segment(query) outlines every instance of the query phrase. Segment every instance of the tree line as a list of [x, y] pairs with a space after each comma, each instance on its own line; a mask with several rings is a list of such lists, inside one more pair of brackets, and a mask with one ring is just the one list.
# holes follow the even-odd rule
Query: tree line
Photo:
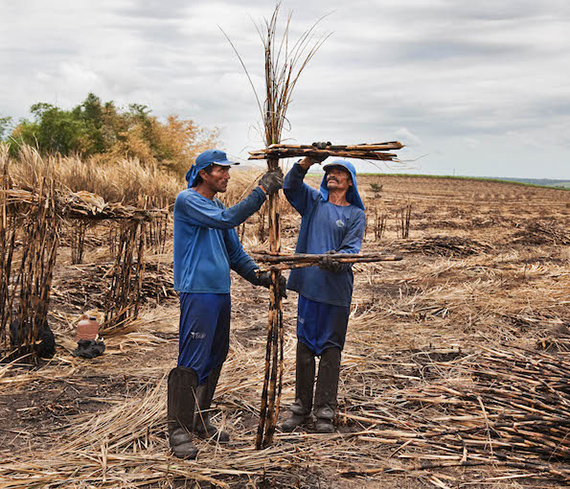
[[136, 158], [144, 165], [157, 165], [161, 168], [180, 175], [184, 175], [192, 158], [201, 151], [218, 143], [218, 130], [207, 130], [200, 127], [193, 121], [181, 119], [173, 114], [162, 120], [153, 115], [147, 106], [134, 103], [125, 108], [119, 108], [113, 101], [103, 102], [94, 93], [89, 93], [83, 102], [68, 111], [51, 104], [41, 102], [33, 105], [30, 109], [32, 119], [23, 119], [14, 125], [11, 116], [0, 116], [0, 140], [8, 144], [13, 155], [17, 154], [21, 145], [29, 145], [36, 148], [42, 155], [50, 155], [59, 154], [65, 156], [77, 155], [87, 158], [94, 158], [102, 163], [123, 158]]

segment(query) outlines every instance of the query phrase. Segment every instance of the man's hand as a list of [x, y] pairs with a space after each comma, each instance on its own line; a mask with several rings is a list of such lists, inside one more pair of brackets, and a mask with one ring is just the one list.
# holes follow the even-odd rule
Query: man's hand
[[283, 184], [283, 174], [281, 168], [277, 168], [276, 170], [269, 171], [264, 174], [260, 179], [259, 184], [267, 195], [272, 195], [278, 192], [282, 188]]
[[[324, 154], [320, 153], [322, 154], [317, 154], [305, 156], [299, 163], [304, 169], [308, 169], [314, 164], [319, 164], [327, 158], [330, 154]], [[325, 149], [332, 144], [329, 142], [313, 142], [312, 146], [320, 150]]]
[[[271, 272], [267, 271], [268, 272], [263, 272], [257, 275], [258, 283], [255, 285], [265, 286], [263, 287], [269, 288], [272, 282], [271, 276]], [[287, 298], [286, 287], [286, 279], [282, 274], [279, 278], [279, 293], [282, 298]]]
[[314, 142], [313, 141], [312, 146], [318, 149], [325, 149], [328, 147], [326, 146], [331, 146], [331, 142], [330, 141], [328, 142]]
[[339, 261], [334, 259], [335, 250], [331, 250], [326, 252], [327, 256], [324, 257], [319, 260], [319, 267], [320, 269], [334, 273], [338, 273], [349, 270], [351, 264], [347, 263], [343, 263]]

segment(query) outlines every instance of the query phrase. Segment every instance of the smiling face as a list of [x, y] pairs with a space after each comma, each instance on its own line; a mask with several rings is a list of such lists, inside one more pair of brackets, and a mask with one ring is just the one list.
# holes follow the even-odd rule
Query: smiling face
[[338, 166], [336, 167], [332, 167], [326, 171], [326, 182], [328, 190], [341, 191], [347, 192], [352, 185], [352, 179], [350, 173], [342, 167]]
[[200, 170], [199, 174], [202, 179], [202, 184], [207, 188], [210, 193], [215, 194], [219, 192], [226, 192], [229, 179], [230, 179], [230, 167], [213, 164], [212, 168], [209, 173], [205, 170]]

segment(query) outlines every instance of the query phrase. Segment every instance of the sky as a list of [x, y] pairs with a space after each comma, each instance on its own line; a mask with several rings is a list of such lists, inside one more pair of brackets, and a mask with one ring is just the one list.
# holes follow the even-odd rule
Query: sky
[[[281, 30], [291, 13], [290, 40], [294, 41], [314, 25], [314, 42], [329, 35], [298, 80], [287, 115], [289, 124], [282, 136], [283, 142], [297, 145], [327, 140], [337, 144], [371, 143], [398, 140], [406, 147], [397, 152], [401, 162], [389, 164], [357, 162], [357, 170], [442, 175], [570, 179], [570, 3], [566, 0], [351, 0], [282, 0], [279, 26]], [[194, 121], [204, 128], [220, 130], [221, 147], [233, 158], [245, 162], [250, 151], [265, 147], [259, 130], [261, 119], [254, 91], [225, 33], [235, 46], [259, 95], [263, 98], [263, 45], [257, 29], [273, 13], [275, 2], [243, 0], [162, 0], [73, 0], [0, 0], [0, 117], [30, 118], [29, 107], [40, 101], [68, 109], [81, 103], [89, 92], [123, 107], [131, 103], [146, 104], [158, 118], [174, 114]]]

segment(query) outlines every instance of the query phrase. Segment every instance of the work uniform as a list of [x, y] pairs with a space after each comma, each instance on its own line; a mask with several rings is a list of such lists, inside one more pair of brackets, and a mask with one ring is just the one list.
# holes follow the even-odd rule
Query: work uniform
[[[221, 443], [229, 441], [229, 434], [210, 424], [210, 407], [229, 347], [231, 300], [230, 291], [232, 269], [255, 285], [269, 286], [270, 275], [256, 275], [257, 266], [242, 248], [235, 228], [258, 210], [266, 199], [266, 195], [276, 192], [282, 187], [282, 175], [277, 172], [269, 172], [262, 176], [257, 187], [244, 200], [228, 209], [216, 198], [208, 199], [195, 189], [201, 188], [213, 196], [218, 190], [212, 182], [218, 181], [219, 167], [228, 167], [239, 163], [229, 161], [225, 152], [213, 148], [200, 153], [186, 175], [188, 188], [177, 195], [174, 208], [174, 287], [180, 297], [179, 353], [177, 366], [169, 372], [167, 410], [170, 448], [178, 458], [196, 458], [198, 451], [192, 440], [191, 432], [203, 438], [214, 438]], [[215, 170], [214, 179], [210, 180], [206, 175], [211, 175]]]
[[[319, 192], [303, 182], [306, 172], [300, 165], [296, 164], [285, 177], [283, 191], [290, 204], [303, 216], [296, 248], [296, 253], [322, 254], [332, 250], [338, 253], [358, 253], [361, 247], [365, 225], [365, 216], [362, 203], [356, 189], [347, 193], [348, 206], [339, 206], [329, 202], [325, 178]], [[335, 273], [314, 267], [291, 270], [287, 285], [288, 289], [294, 290], [299, 293], [299, 313], [297, 325], [297, 335], [315, 354], [320, 355], [327, 346], [336, 346], [343, 349], [353, 288], [353, 274], [350, 266], [343, 271]], [[351, 192], [355, 198], [349, 199]], [[356, 181], [355, 173], [351, 178]]]
[[[344, 347], [353, 288], [353, 273], [349, 264], [337, 272], [327, 271], [315, 266], [292, 270], [286, 287], [298, 293], [296, 399], [291, 409], [298, 421], [309, 416], [313, 405], [313, 393], [315, 366], [314, 356], [321, 356], [314, 404], [316, 417], [326, 419], [332, 430], [330, 422], [336, 408], [336, 397], [340, 364], [340, 353]], [[360, 251], [366, 222], [363, 205], [356, 186], [356, 173], [353, 166], [343, 159], [331, 164], [338, 163], [351, 173], [352, 183], [346, 195], [349, 206], [341, 206], [329, 202], [326, 175], [322, 180], [320, 189], [316, 190], [303, 182], [307, 171], [296, 163], [286, 176], [283, 188], [285, 196], [291, 204], [302, 216], [302, 220], [295, 253], [323, 254], [329, 252], [354, 254]]]
[[262, 189], [257, 187], [249, 196], [238, 204], [228, 209], [217, 199], [210, 200], [191, 188], [179, 193], [174, 205], [174, 288], [180, 295], [181, 312], [178, 366], [195, 369], [199, 384], [203, 383], [212, 371], [223, 363], [228, 353], [230, 320], [230, 268], [249, 281], [255, 281], [255, 272], [258, 267], [242, 248], [235, 228], [260, 208], [266, 198]]

